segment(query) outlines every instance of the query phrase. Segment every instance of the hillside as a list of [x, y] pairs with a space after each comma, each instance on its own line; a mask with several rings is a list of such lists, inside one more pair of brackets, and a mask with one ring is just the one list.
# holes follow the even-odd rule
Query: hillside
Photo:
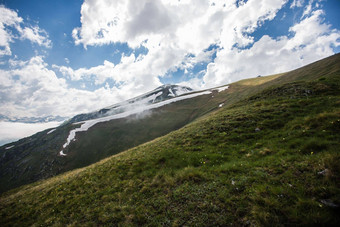
[[[88, 114], [79, 115], [55, 129], [48, 129], [34, 135], [0, 147], [0, 184], [0, 193], [22, 185], [51, 177], [64, 172], [92, 164], [105, 158], [164, 135], [183, 126], [201, 116], [218, 108], [223, 100], [223, 94], [216, 89], [206, 92], [181, 95], [175, 91], [176, 87], [165, 86], [160, 90], [154, 91], [147, 94], [107, 108]], [[98, 122], [87, 130], [76, 133], [75, 140], [65, 146], [71, 133], [87, 123]], [[169, 89], [178, 96], [169, 96]], [[60, 156], [61, 151], [67, 156]], [[184, 98], [176, 102], [170, 103], [175, 100]], [[105, 114], [112, 111], [112, 115]], [[89, 121], [77, 122], [80, 120], [87, 120]], [[165, 102], [170, 104], [162, 106]], [[186, 100], [188, 96], [192, 98]]]
[[[241, 81], [232, 85], [226, 92], [229, 100], [237, 100], [236, 95], [242, 96], [242, 100], [232, 102], [213, 112], [204, 116], [180, 129], [169, 134], [106, 159], [88, 167], [76, 170], [4, 193], [0, 199], [0, 226], [23, 225], [55, 225], [59, 226], [102, 225], [112, 226], [121, 225], [209, 226], [242, 225], [265, 225], [269, 226], [288, 225], [337, 225], [340, 220], [338, 215], [340, 202], [340, 155], [339, 151], [340, 137], [340, 74], [339, 55], [336, 55], [287, 74]], [[264, 89], [264, 82], [274, 85]], [[242, 95], [236, 92], [247, 86]], [[276, 86], [274, 80], [279, 80], [282, 84]]]
[[[269, 87], [289, 82], [312, 79], [333, 74], [339, 72], [339, 66], [335, 63], [340, 60], [338, 55], [325, 60], [317, 62], [306, 67], [288, 73], [244, 80], [231, 84], [228, 89], [221, 91], [213, 89], [207, 94], [172, 103], [150, 110], [133, 114], [126, 117], [98, 123], [86, 131], [76, 133], [75, 140], [64, 148], [66, 142], [71, 131], [79, 128], [79, 121], [94, 119], [112, 114], [119, 114], [124, 111], [137, 109], [153, 103], [161, 103], [175, 97], [181, 97], [185, 92], [190, 92], [190, 88], [166, 85], [145, 94], [118, 104], [95, 111], [91, 113], [78, 115], [56, 129], [49, 129], [38, 133], [34, 135], [0, 147], [0, 189], [0, 193], [16, 187], [54, 176], [70, 170], [87, 166], [105, 158], [169, 133], [182, 127], [198, 118], [218, 109], [221, 104], [227, 107], [245, 98], [255, 94]], [[59, 155], [61, 152], [67, 154], [66, 158]]]

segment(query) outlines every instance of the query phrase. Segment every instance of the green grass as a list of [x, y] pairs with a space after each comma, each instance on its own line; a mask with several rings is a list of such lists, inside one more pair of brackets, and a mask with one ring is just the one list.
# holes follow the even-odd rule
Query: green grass
[[[80, 125], [73, 125], [69, 123], [57, 128], [55, 132], [47, 134], [50, 129], [44, 131], [10, 144], [0, 147], [0, 193], [22, 185], [30, 183], [53, 176], [71, 170], [92, 164], [112, 155], [119, 153], [128, 149], [144, 143], [178, 129], [191, 122], [199, 117], [217, 109], [219, 104], [223, 101], [225, 94], [214, 92], [214, 98], [210, 95], [201, 96], [168, 105], [155, 109], [143, 114], [143, 116], [135, 115], [122, 119], [118, 119], [107, 122], [97, 124], [85, 132], [76, 133], [76, 141], [72, 141], [70, 145], [64, 150], [67, 155], [65, 158], [58, 155], [69, 134], [70, 130]], [[14, 145], [13, 149], [7, 150], [6, 147]]]
[[[174, 132], [86, 167], [40, 182], [25, 186], [3, 194], [0, 199], [0, 226], [22, 225], [87, 226], [101, 225], [108, 226], [209, 226], [250, 225], [261, 226], [314, 225], [337, 225], [340, 221], [339, 208], [324, 204], [325, 200], [340, 206], [340, 145], [340, 74], [333, 75], [304, 81], [292, 82], [273, 87], [222, 108]], [[326, 174], [319, 173], [327, 169]]]
[[[340, 53], [307, 66], [287, 73], [249, 79], [230, 84], [229, 89], [219, 93], [215, 91], [210, 95], [201, 96], [164, 106], [152, 111], [144, 117], [134, 116], [124, 119], [120, 119], [98, 124], [92, 127], [88, 131], [77, 133], [76, 140], [69, 145], [65, 151], [68, 155], [64, 157], [57, 156], [65, 142], [70, 130], [76, 126], [69, 123], [57, 128], [55, 132], [47, 135], [48, 130], [44, 131], [10, 144], [0, 147], [0, 193], [4, 192], [17, 187], [66, 172], [74, 169], [87, 166], [108, 157], [139, 145], [178, 129], [199, 118], [217, 110], [220, 103], [224, 103], [224, 107], [228, 108], [241, 100], [246, 99], [268, 88], [299, 81], [324, 81], [319, 86], [338, 86], [338, 84], [327, 83], [328, 79], [338, 76], [340, 72]], [[264, 123], [273, 128], [281, 126], [282, 122], [271, 119], [267, 119]], [[310, 89], [300, 91], [298, 86], [291, 89], [298, 89], [299, 93], [290, 98], [303, 96], [308, 98]], [[6, 147], [13, 145], [13, 149], [7, 150]], [[304, 105], [302, 102], [297, 105]], [[285, 92], [293, 92], [288, 90]]]

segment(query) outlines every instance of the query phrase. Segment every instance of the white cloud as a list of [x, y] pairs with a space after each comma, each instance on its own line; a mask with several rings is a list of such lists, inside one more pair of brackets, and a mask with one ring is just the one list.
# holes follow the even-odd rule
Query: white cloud
[[[0, 86], [0, 112], [4, 115], [10, 117], [39, 117], [51, 115], [67, 116], [70, 117], [80, 113], [89, 112], [131, 98], [144, 92], [152, 89], [161, 84], [157, 79], [153, 81], [148, 78], [146, 73], [139, 78], [132, 77], [125, 79], [115, 72], [112, 76], [115, 76], [116, 81], [122, 81], [121, 85], [117, 87], [104, 86], [93, 91], [82, 90], [69, 87], [65, 79], [57, 77], [54, 71], [49, 69], [49, 67], [40, 56], [36, 56], [27, 61], [11, 60], [11, 68], [7, 70], [0, 70], [1, 81]], [[65, 70], [65, 73], [69, 73], [74, 77], [88, 76], [93, 74], [98, 75], [99, 80], [104, 80], [106, 78], [106, 73], [110, 74], [114, 65], [107, 61], [103, 65], [87, 69], [73, 70], [67, 67], [57, 67], [61, 70]], [[133, 61], [132, 57], [126, 57], [124, 63], [128, 64]], [[118, 67], [124, 68], [123, 63]]]
[[1, 46], [0, 52], [0, 56], [3, 55], [11, 55], [10, 44], [13, 40], [13, 36], [11, 34], [6, 28], [7, 26], [14, 27], [18, 27], [21, 22], [23, 21], [22, 18], [18, 17], [17, 13], [14, 11], [8, 9], [1, 5], [0, 6], [0, 16], [1, 14], [0, 21], [0, 48]]
[[145, 34], [156, 33], [160, 33], [163, 31], [167, 31], [174, 21], [172, 19], [171, 14], [160, 1], [145, 1], [141, 3], [140, 1], [130, 1], [128, 7], [130, 8], [129, 12], [136, 12], [135, 16], [132, 21], [127, 21], [127, 28], [126, 33], [127, 37], [133, 38]]
[[[159, 76], [163, 76], [168, 72], [178, 68], [187, 69], [191, 68], [200, 61], [210, 62], [206, 56], [203, 60], [200, 56], [209, 55], [203, 51], [211, 45], [218, 45], [217, 58], [208, 65], [203, 81], [194, 78], [183, 84], [190, 85], [196, 88], [216, 86], [252, 76], [269, 74], [282, 72], [293, 69], [333, 54], [332, 46], [338, 46], [339, 30], [333, 30], [322, 21], [322, 11], [313, 9], [312, 5], [314, 1], [309, 2], [303, 15], [303, 20], [291, 27], [288, 32], [293, 35], [275, 38], [265, 35], [255, 43], [251, 34], [262, 25], [265, 21], [274, 19], [277, 13], [287, 1], [283, 0], [274, 1], [270, 0], [253, 1], [249, 0], [236, 6], [235, 2], [218, 2], [214, 5], [206, 1], [184, 2], [163, 1], [156, 6], [146, 1], [139, 4], [129, 2], [123, 10], [119, 10], [121, 16], [115, 16], [115, 22], [113, 28], [114, 32], [110, 34], [110, 29], [98, 36], [93, 35], [96, 29], [102, 31], [90, 18], [88, 11], [82, 11], [82, 18], [92, 23], [83, 23], [81, 28], [76, 29], [81, 32], [85, 27], [89, 33], [84, 33], [84, 37], [78, 35], [76, 43], [86, 45], [100, 45], [112, 42], [126, 42], [132, 47], [143, 45], [149, 50], [148, 54], [137, 60], [133, 55], [128, 57], [124, 56], [120, 64], [110, 67], [110, 73], [104, 73], [107, 79], [109, 74], [113, 80], [125, 82], [137, 77], [143, 78], [142, 82], [147, 82], [147, 78], [156, 80]], [[145, 10], [157, 18], [156, 24], [149, 23], [148, 19], [141, 17]], [[90, 2], [85, 1], [84, 5], [88, 5], [93, 11], [102, 12], [98, 9], [94, 10], [101, 5], [92, 6]], [[294, 1], [290, 7], [302, 7], [304, 1]], [[102, 82], [106, 78], [101, 73], [97, 73], [98, 82]], [[105, 21], [108, 17], [97, 15]], [[130, 13], [133, 7], [135, 14]], [[162, 16], [158, 17], [160, 11]]]
[[301, 7], [303, 6], [304, 2], [304, 0], [293, 0], [293, 1], [290, 6], [290, 8]]
[[127, 1], [123, 0], [113, 1], [102, 0], [84, 2], [81, 9], [81, 18], [82, 26], [73, 30], [73, 35], [76, 44], [91, 45], [101, 45], [116, 42], [125, 42], [132, 47], [145, 46], [149, 53], [136, 59], [135, 55], [123, 56], [120, 64], [114, 65], [104, 61], [103, 65], [87, 69], [70, 70], [70, 68], [60, 67], [60, 71], [74, 79], [78, 80], [90, 74], [96, 76], [96, 83], [103, 83], [108, 77], [116, 81], [136, 85], [145, 84], [150, 80], [152, 85], [159, 84], [158, 77], [179, 68], [186, 70], [192, 68], [194, 64], [203, 61], [207, 62], [211, 61], [211, 52], [204, 51], [211, 45], [217, 45], [225, 49], [230, 49], [235, 45], [243, 47], [253, 43], [253, 38], [249, 35], [266, 20], [273, 20], [278, 10], [288, 1], [284, 0], [251, 0], [238, 6], [232, 1], [209, 1], [203, 0], [171, 1], [167, 0], [157, 1], [146, 0], [138, 1]]
[[53, 128], [58, 126], [62, 123], [60, 122], [36, 123], [34, 124], [23, 123], [11, 122], [1, 122], [0, 120], [0, 146], [4, 144], [12, 142], [20, 139], [26, 137], [30, 136], [38, 132], [49, 128]]
[[[73, 79], [79, 80], [89, 73], [96, 76], [96, 83], [103, 83], [108, 77], [119, 82], [127, 83], [137, 79], [138, 83], [145, 83], [148, 79], [154, 81], [170, 72], [179, 68], [186, 70], [191, 68], [200, 61], [209, 62], [205, 75], [200, 83], [195, 78], [190, 79], [194, 87], [202, 86], [209, 87], [235, 81], [249, 76], [269, 74], [292, 69], [333, 54], [331, 45], [337, 45], [338, 30], [330, 30], [330, 26], [322, 22], [322, 11], [313, 9], [314, 0], [310, 0], [306, 5], [304, 0], [295, 0], [289, 4], [291, 8], [306, 6], [301, 21], [289, 29], [292, 37], [284, 36], [275, 39], [265, 35], [255, 43], [252, 33], [260, 27], [267, 21], [274, 19], [277, 13], [289, 0], [282, 0], [216, 1], [196, 0], [176, 1], [166, 0], [158, 1], [144, 0], [140, 1], [126, 0], [111, 1], [105, 0], [92, 1], [84, 0], [81, 11], [81, 27], [74, 29], [73, 34], [76, 44], [89, 45], [102, 45], [117, 42], [125, 42], [132, 47], [144, 46], [148, 49], [148, 53], [137, 60], [134, 55], [122, 56], [122, 61], [116, 65], [104, 63], [103, 65], [86, 70], [80, 69], [71, 73], [69, 68], [60, 70], [69, 73]], [[216, 45], [220, 47], [216, 52], [216, 59], [211, 63], [210, 53], [205, 51], [210, 45]]]
[[[131, 0], [127, 1], [123, 0], [113, 1], [104, 0], [92, 1], [88, 0], [83, 3], [81, 11], [81, 18], [82, 26], [74, 29], [73, 34], [76, 44], [91, 45], [99, 45], [108, 44], [114, 42], [126, 42], [132, 47], [143, 45], [150, 48], [159, 46], [158, 50], [170, 44], [176, 49], [178, 48], [183, 49], [187, 52], [197, 54], [213, 43], [223, 42], [225, 47], [229, 45], [233, 46], [235, 42], [242, 46], [247, 45], [252, 42], [252, 38], [245, 35], [253, 31], [266, 20], [270, 20], [274, 18], [277, 12], [288, 0], [250, 0], [246, 3], [240, 4], [238, 8], [234, 1], [211, 1], [201, 0], [179, 1], [175, 3], [167, 0], [159, 1], [146, 0], [136, 1]], [[149, 41], [144, 43], [145, 39]]]
[[0, 86], [0, 112], [6, 116], [13, 117], [23, 117], [55, 115], [66, 116], [72, 116], [80, 112], [85, 112], [96, 109], [103, 105], [104, 106], [110, 104], [117, 98], [113, 90], [104, 88], [98, 89], [93, 92], [69, 88], [65, 79], [58, 78], [53, 71], [48, 69], [48, 65], [43, 61], [42, 57], [38, 56], [26, 61], [16, 61], [12, 60], [12, 68], [7, 70], [1, 70], [0, 73], [2, 80]]
[[[161, 84], [158, 77], [150, 77], [151, 73], [153, 69], [148, 67], [152, 64], [146, 65], [139, 65], [144, 62], [142, 62], [142, 58], [136, 58], [134, 54], [129, 55], [131, 56], [124, 56], [123, 54], [120, 64], [116, 65], [109, 61], [106, 61], [101, 65], [95, 67], [87, 68], [80, 68], [74, 71], [71, 67], [59, 66], [54, 65], [53, 67], [57, 69], [65, 76], [71, 79], [77, 81], [92, 77], [93, 75], [95, 84], [98, 85], [104, 84], [107, 79], [111, 79], [120, 85], [113, 88], [117, 93], [119, 97], [125, 98], [130, 98], [153, 89]], [[156, 58], [153, 63], [157, 65]], [[117, 100], [122, 100], [120, 99], [114, 99]]]
[[242, 47], [246, 47], [254, 42], [254, 38], [250, 34], [263, 24], [267, 20], [272, 20], [276, 15], [277, 11], [288, 1], [284, 0], [262, 0], [260, 1], [249, 1], [238, 8], [231, 11], [225, 20], [223, 26], [223, 30], [220, 37], [221, 41], [222, 47], [226, 49], [230, 49], [234, 46]]
[[[106, 79], [110, 78], [114, 78], [112, 71], [114, 68], [114, 64], [110, 62], [105, 60], [103, 64], [98, 66], [87, 69], [88, 68], [81, 68], [77, 70], [74, 70], [70, 67], [61, 66], [53, 65], [53, 67], [59, 70], [64, 76], [68, 76], [72, 80], [80, 80], [86, 78], [86, 77], [95, 76], [95, 84], [100, 84], [104, 83]], [[118, 78], [114, 79], [118, 82], [119, 82]]]
[[[45, 30], [41, 29], [37, 26], [26, 26], [22, 18], [18, 16], [17, 12], [10, 9], [6, 8], [2, 5], [0, 5], [0, 16], [1, 14], [0, 21], [0, 56], [7, 55], [11, 55], [10, 43], [14, 42], [17, 39], [22, 39], [20, 40], [27, 39], [31, 41], [31, 42], [48, 48], [52, 45]], [[18, 33], [18, 35], [13, 34], [12, 29]]]
[[289, 30], [292, 34], [292, 37], [284, 36], [275, 39], [265, 35], [250, 48], [241, 50], [236, 48], [229, 50], [224, 49], [218, 52], [214, 63], [210, 63], [207, 68], [207, 72], [203, 78], [206, 86], [210, 87], [232, 82], [248, 77], [260, 75], [265, 75], [284, 72], [297, 68], [333, 54], [332, 46], [340, 46], [340, 31], [335, 29], [331, 30], [329, 25], [323, 23], [321, 17], [323, 13], [321, 10], [316, 10], [308, 17], [291, 27]]
[[26, 27], [23, 29], [18, 31], [22, 34], [21, 35], [20, 39], [27, 39], [34, 43], [36, 43], [40, 46], [43, 46], [47, 48], [50, 48], [52, 44], [51, 45], [51, 41], [47, 38], [48, 36], [46, 31], [42, 29], [41, 29], [37, 26], [36, 26], [29, 28], [30, 27]]

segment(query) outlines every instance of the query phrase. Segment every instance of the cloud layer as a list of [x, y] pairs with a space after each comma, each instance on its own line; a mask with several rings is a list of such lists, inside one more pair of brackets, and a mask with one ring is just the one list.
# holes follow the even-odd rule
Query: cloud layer
[[[133, 55], [129, 56], [123, 56], [122, 61], [117, 66], [107, 62], [96, 68], [105, 69], [96, 75], [99, 83], [108, 78], [120, 82], [136, 84], [147, 83], [147, 80], [154, 81], [170, 72], [179, 69], [192, 69], [196, 63], [205, 61], [208, 65], [201, 80], [194, 78], [183, 83], [198, 88], [210, 87], [232, 82], [246, 77], [276, 73], [282, 72], [296, 68], [332, 54], [334, 46], [339, 46], [340, 31], [333, 29], [323, 21], [323, 12], [319, 7], [319, 1], [310, 0], [305, 9], [301, 20], [291, 25], [285, 36], [275, 37], [264, 35], [256, 42], [251, 34], [258, 29], [265, 23], [274, 19], [278, 13], [286, 4], [290, 4], [290, 8], [302, 7], [305, 1], [295, 0], [290, 2], [283, 0], [215, 1], [196, 0], [176, 1], [165, 0], [159, 1], [144, 0], [140, 1], [131, 1], [120, 0], [116, 1], [100, 0], [98, 1], [85, 1], [81, 9], [81, 18], [82, 26], [73, 30], [73, 36], [77, 45], [81, 44], [85, 47], [121, 42], [125, 42], [132, 48], [143, 46], [148, 49], [148, 53], [138, 59]], [[74, 79], [81, 79], [94, 69], [84, 70], [80, 69], [76, 71], [63, 69], [63, 73], [67, 73]], [[199, 56], [207, 56], [207, 49], [212, 46], [217, 46], [215, 59], [207, 58], [202, 60]]]
[[36, 123], [37, 124], [20, 123], [14, 122], [16, 123], [10, 122], [0, 122], [0, 146], [7, 143], [18, 140], [22, 138], [30, 136], [38, 132], [49, 128], [53, 128], [58, 126], [62, 123], [60, 122]]

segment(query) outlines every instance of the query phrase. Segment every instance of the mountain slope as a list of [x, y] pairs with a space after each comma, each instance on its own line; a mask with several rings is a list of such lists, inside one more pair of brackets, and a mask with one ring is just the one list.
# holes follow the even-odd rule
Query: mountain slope
[[[72, 124], [82, 119], [93, 119], [93, 113], [98, 116], [104, 113], [101, 109], [82, 118], [74, 119], [54, 130], [47, 130], [27, 138], [0, 147], [0, 181], [4, 183], [0, 184], [0, 192], [43, 179], [77, 168], [86, 166], [112, 155], [146, 142], [180, 128], [198, 118], [218, 109], [222, 103], [227, 107], [245, 98], [262, 91], [266, 88], [289, 82], [300, 81], [304, 79], [333, 76], [340, 72], [339, 62], [340, 54], [334, 56], [293, 71], [283, 74], [244, 80], [231, 84], [228, 89], [212, 90], [212, 94], [203, 95], [173, 103], [145, 112], [137, 114], [124, 118], [107, 121], [96, 124], [86, 131], [76, 133], [75, 140], [64, 148], [71, 131], [81, 126]], [[149, 107], [154, 103], [148, 103], [142, 100], [152, 100], [148, 97], [158, 96], [156, 94], [162, 93], [156, 103], [161, 103], [162, 99], [174, 98], [169, 95], [178, 87], [165, 85], [146, 94], [117, 105], [112, 106], [103, 109], [123, 110], [127, 106], [134, 107], [129, 109]], [[68, 155], [64, 158], [59, 155], [61, 151]], [[182, 91], [190, 91], [185, 86]]]
[[[217, 90], [196, 93], [186, 94], [191, 89], [184, 87], [166, 85], [144, 95], [104, 109], [109, 110], [104, 113], [103, 109], [89, 114], [79, 115], [55, 129], [49, 129], [18, 141], [0, 147], [0, 179], [2, 183], [0, 187], [0, 192], [25, 184], [50, 177], [69, 170], [89, 165], [109, 156], [120, 152], [168, 133], [181, 127], [207, 112], [217, 109], [221, 98], [216, 98], [211, 102], [212, 94], [220, 94]], [[75, 140], [67, 142], [73, 132], [87, 123], [91, 123], [91, 127], [86, 130], [75, 133]], [[66, 158], [59, 155], [67, 153]], [[190, 97], [190, 101], [184, 100]]]
[[[340, 136], [340, 70], [336, 72], [324, 72], [321, 77], [290, 82], [265, 89], [260, 92], [235, 102], [199, 119], [176, 131], [147, 143], [108, 158], [86, 168], [80, 169], [5, 193], [0, 198], [1, 225], [104, 225], [190, 225], [207, 226], [230, 225], [337, 225], [340, 220], [338, 215], [340, 200], [340, 156], [339, 152]], [[248, 94], [258, 89], [261, 80], [269, 80], [267, 77], [239, 82], [230, 87], [228, 97], [233, 100], [242, 83], [249, 87]], [[324, 68], [316, 68], [310, 74], [312, 78]], [[324, 60], [324, 63], [340, 57], [337, 55]], [[339, 61], [335, 61], [335, 68], [340, 69]], [[304, 67], [305, 71], [314, 65]]]

